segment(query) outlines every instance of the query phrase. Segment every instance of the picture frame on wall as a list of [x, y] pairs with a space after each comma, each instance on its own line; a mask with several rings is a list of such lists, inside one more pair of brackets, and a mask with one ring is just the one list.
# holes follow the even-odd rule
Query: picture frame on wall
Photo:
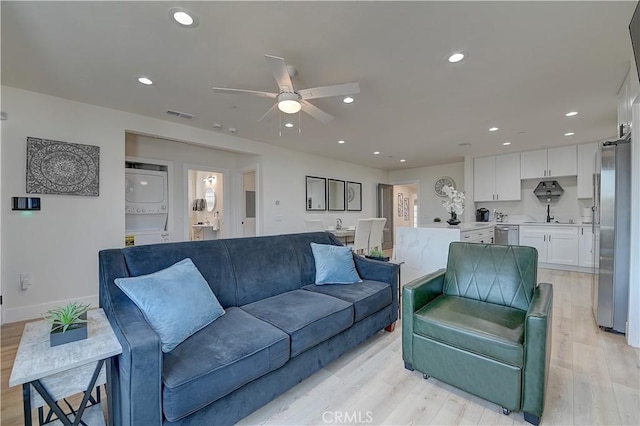
[[347, 182], [347, 211], [362, 211], [362, 184], [357, 182]]
[[404, 220], [407, 221], [409, 220], [409, 198], [404, 198], [403, 206]]
[[404, 200], [403, 193], [398, 193], [397, 198], [397, 202], [398, 206], [397, 209], [398, 217], [402, 218], [404, 214], [403, 203], [403, 198]]

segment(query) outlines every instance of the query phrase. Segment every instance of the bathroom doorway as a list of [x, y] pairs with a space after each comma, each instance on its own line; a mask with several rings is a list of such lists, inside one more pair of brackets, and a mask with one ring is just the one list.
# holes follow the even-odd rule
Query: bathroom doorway
[[418, 220], [419, 216], [418, 209], [418, 183], [408, 183], [404, 184], [393, 184], [393, 200], [394, 228], [401, 227], [418, 227]]
[[224, 198], [223, 200], [224, 177], [223, 173], [210, 170], [204, 170], [188, 169], [188, 193], [187, 191], [189, 240], [193, 241], [198, 240], [207, 240], [223, 238], [225, 233], [224, 216]]

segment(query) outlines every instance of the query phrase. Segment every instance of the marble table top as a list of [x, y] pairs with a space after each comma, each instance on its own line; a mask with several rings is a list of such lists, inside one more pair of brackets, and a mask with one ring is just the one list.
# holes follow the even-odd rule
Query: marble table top
[[50, 346], [49, 337], [50, 325], [43, 320], [26, 324], [17, 352], [9, 383], [10, 387], [26, 383], [117, 355], [122, 353], [122, 348], [115, 335], [102, 309], [94, 309], [87, 312], [88, 326], [88, 338], [83, 340], [52, 347]]

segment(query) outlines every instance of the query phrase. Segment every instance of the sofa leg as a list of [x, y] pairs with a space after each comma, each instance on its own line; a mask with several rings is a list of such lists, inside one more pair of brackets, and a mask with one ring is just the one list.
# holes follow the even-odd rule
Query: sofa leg
[[532, 414], [525, 412], [524, 413], [524, 417], [525, 421], [535, 426], [538, 426], [540, 422], [540, 416], [536, 416]]
[[502, 411], [504, 415], [509, 415], [511, 412], [512, 411], [504, 407], [502, 407]]
[[410, 363], [405, 361], [404, 364], [404, 368], [410, 371], [414, 371], [414, 368], [412, 364]]
[[430, 376], [428, 374], [424, 373], [423, 374], [423, 379], [427, 380], [427, 378], [428, 380]]
[[396, 322], [394, 320], [394, 322], [387, 326], [385, 329], [388, 332], [393, 332], [395, 329]]

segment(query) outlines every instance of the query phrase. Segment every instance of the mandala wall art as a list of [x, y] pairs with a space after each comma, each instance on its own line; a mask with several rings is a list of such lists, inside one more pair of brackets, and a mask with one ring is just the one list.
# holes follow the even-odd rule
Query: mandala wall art
[[26, 193], [75, 195], [82, 196], [99, 196], [99, 162], [100, 148], [96, 146], [78, 144], [52, 140], [27, 137], [27, 168]]

